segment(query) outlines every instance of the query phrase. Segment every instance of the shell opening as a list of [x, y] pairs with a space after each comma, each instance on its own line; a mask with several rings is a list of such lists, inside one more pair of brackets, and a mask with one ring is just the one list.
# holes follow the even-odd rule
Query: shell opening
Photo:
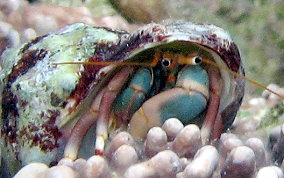
[[[157, 44], [150, 47], [149, 48], [145, 47], [136, 51], [129, 56], [127, 60], [128, 61], [135, 61], [135, 62], [139, 61], [148, 62], [150, 63], [153, 58], [154, 55], [157, 50], [164, 52], [168, 52], [168, 51], [185, 55], [198, 56], [206, 57], [207, 58], [211, 59], [219, 65], [223, 66], [227, 66], [226, 64], [218, 54], [212, 50], [203, 46], [199, 45], [195, 43], [191, 43], [184, 41], [175, 41], [165, 44], [161, 44], [157, 43]], [[222, 96], [219, 109], [221, 111], [227, 107], [228, 105], [233, 99], [234, 94], [235, 90], [234, 76], [227, 71], [225, 70], [219, 69], [221, 75], [223, 86], [221, 93], [222, 91]]]

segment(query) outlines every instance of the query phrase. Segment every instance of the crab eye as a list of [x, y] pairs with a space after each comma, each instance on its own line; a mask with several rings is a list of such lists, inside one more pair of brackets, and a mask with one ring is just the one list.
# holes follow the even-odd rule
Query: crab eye
[[194, 65], [198, 65], [202, 63], [202, 57], [198, 56], [194, 56], [196, 57], [193, 57], [193, 61], [192, 61]]
[[163, 59], [162, 59], [161, 63], [163, 67], [169, 67], [171, 65], [172, 61], [171, 59], [165, 58]]

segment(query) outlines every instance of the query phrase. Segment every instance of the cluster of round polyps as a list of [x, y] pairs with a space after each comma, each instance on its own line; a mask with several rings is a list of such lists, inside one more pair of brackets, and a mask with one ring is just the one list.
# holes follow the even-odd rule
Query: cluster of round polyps
[[86, 160], [80, 158], [74, 161], [64, 158], [55, 166], [50, 168], [42, 163], [33, 163], [28, 165], [23, 168], [16, 174], [15, 178], [36, 177], [49, 178], [56, 177], [70, 177], [68, 178], [81, 177], [91, 178], [96, 177], [100, 178], [109, 177], [141, 178], [158, 177], [174, 177], [183, 178], [190, 177], [213, 178], [228, 177], [235, 178], [237, 177], [248, 178], [256, 176], [259, 178], [266, 177], [268, 175], [280, 178], [284, 177], [282, 170], [278, 167], [274, 166], [264, 167], [269, 165], [268, 154], [262, 141], [257, 138], [252, 138], [242, 141], [236, 135], [229, 133], [222, 134], [218, 144], [202, 146], [202, 143], [199, 128], [193, 124], [185, 126], [177, 119], [172, 118], [166, 121], [162, 127], [154, 127], [148, 132], [147, 137], [143, 143], [134, 140], [130, 134], [126, 132], [120, 132], [113, 137], [106, 149], [104, 156], [93, 156]]

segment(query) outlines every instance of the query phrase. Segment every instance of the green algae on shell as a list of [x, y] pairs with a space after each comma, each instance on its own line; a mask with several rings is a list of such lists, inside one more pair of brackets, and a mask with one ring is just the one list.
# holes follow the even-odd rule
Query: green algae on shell
[[[33, 161], [37, 161], [49, 164], [56, 159], [60, 146], [59, 140], [61, 134], [55, 124], [56, 118], [60, 115], [67, 115], [72, 109], [76, 108], [78, 113], [80, 109], [75, 107], [86, 97], [80, 95], [88, 93], [83, 91], [82, 94], [74, 93], [78, 88], [87, 90], [96, 79], [96, 73], [90, 73], [80, 65], [54, 65], [54, 63], [65, 62], [88, 61], [95, 53], [99, 45], [112, 45], [117, 43], [123, 33], [121, 32], [114, 32], [105, 28], [96, 28], [85, 24], [79, 23], [67, 27], [58, 32], [39, 37], [32, 41], [22, 45], [19, 49], [8, 49], [2, 56], [0, 77], [1, 81], [1, 128], [2, 136], [1, 145], [4, 162], [9, 168], [13, 172], [18, 169], [18, 163], [12, 163], [11, 160], [21, 160], [21, 164], [25, 165]], [[81, 88], [77, 86], [84, 78], [86, 80], [82, 82]], [[72, 102], [72, 108], [64, 107]], [[73, 93], [76, 97], [70, 98]]]

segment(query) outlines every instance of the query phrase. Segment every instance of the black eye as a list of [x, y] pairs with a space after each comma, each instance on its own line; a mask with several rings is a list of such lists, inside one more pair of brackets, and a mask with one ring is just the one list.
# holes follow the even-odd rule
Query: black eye
[[162, 66], [167, 67], [169, 67], [170, 66], [172, 61], [171, 60], [171, 59], [164, 58], [164, 60], [163, 58], [161, 62]]
[[193, 64], [199, 65], [198, 64], [202, 63], [202, 57], [198, 56], [194, 56], [196, 57], [193, 57]]

